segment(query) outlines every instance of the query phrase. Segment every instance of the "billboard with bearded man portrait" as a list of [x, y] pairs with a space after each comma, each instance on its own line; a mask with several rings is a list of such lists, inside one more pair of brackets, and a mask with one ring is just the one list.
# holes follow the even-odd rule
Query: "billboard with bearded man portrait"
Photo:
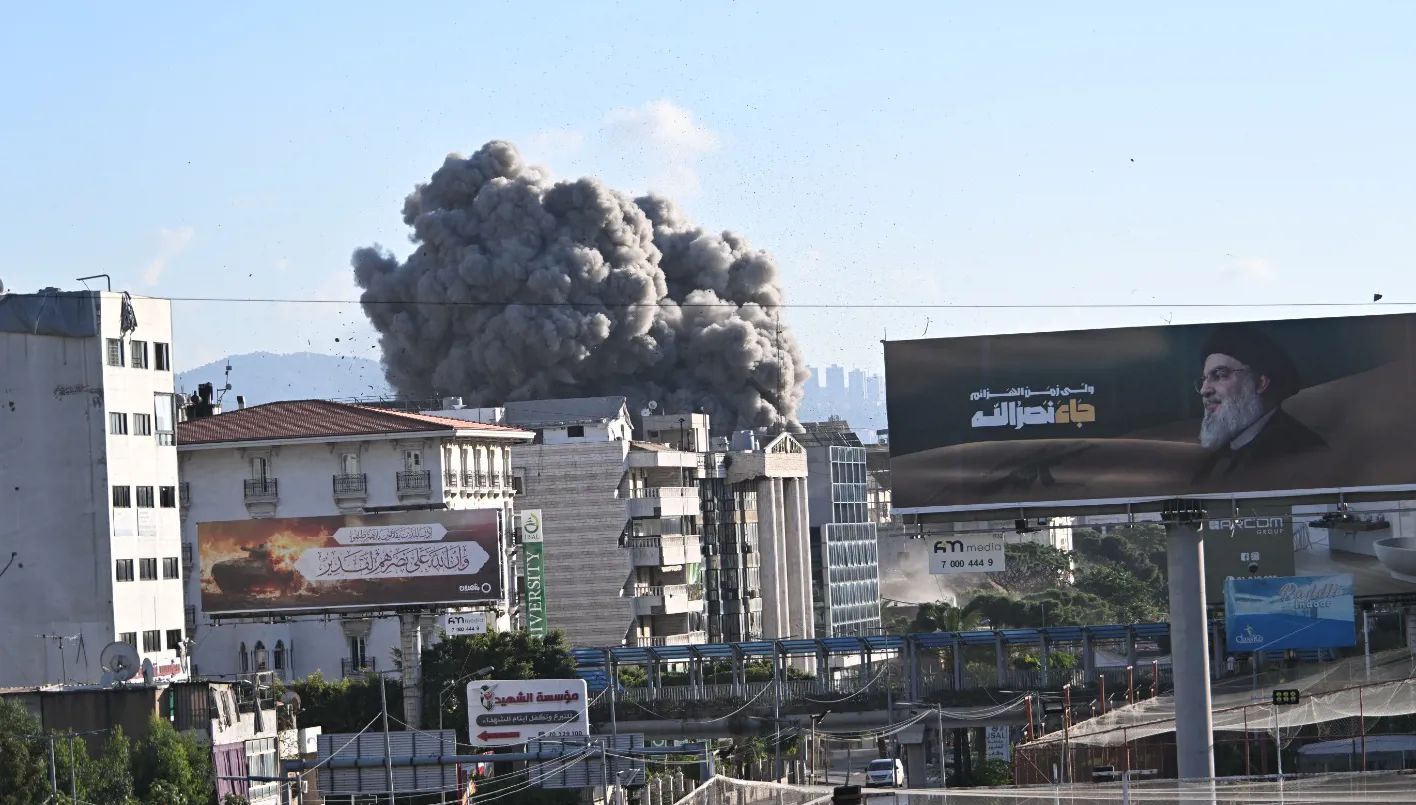
[[885, 349], [894, 511], [903, 514], [1028, 510], [1028, 516], [1069, 506], [1118, 505], [1180, 497], [1211, 497], [1237, 500], [1362, 491], [1399, 492], [1416, 489], [1416, 418], [1406, 410], [1416, 391], [1416, 315], [1396, 315], [1113, 329], [887, 342]]

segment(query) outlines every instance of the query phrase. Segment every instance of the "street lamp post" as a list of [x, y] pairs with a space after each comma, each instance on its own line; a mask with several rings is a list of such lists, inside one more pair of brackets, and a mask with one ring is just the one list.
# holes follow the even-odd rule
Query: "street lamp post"
[[443, 706], [447, 694], [453, 690], [457, 684], [464, 681], [483, 677], [495, 671], [495, 666], [487, 666], [467, 675], [454, 680], [445, 685], [440, 692], [438, 705], [439, 719], [439, 730], [443, 729], [443, 718], [444, 710]]

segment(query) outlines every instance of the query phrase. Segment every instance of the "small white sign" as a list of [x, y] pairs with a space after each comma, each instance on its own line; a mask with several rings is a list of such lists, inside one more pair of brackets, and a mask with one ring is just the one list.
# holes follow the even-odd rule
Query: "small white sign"
[[488, 632], [487, 617], [487, 612], [447, 613], [445, 631], [448, 636], [457, 636], [483, 634]]
[[521, 515], [521, 536], [523, 542], [543, 542], [544, 538], [542, 515], [542, 510], [524, 510]]
[[1009, 727], [986, 727], [986, 743], [987, 759], [1007, 761], [1011, 760], [1011, 731]]
[[938, 538], [932, 543], [929, 558], [929, 573], [935, 575], [999, 572], [1005, 570], [1005, 541], [1000, 537], [993, 534]]
[[584, 679], [540, 679], [536, 680], [497, 680], [475, 681], [468, 684], [469, 734], [472, 745], [487, 747], [519, 745], [546, 736], [588, 735], [587, 701], [588, 687]]
[[137, 535], [141, 537], [152, 537], [157, 536], [157, 518], [154, 510], [149, 508], [139, 508], [137, 511]]
[[366, 525], [341, 527], [334, 532], [334, 538], [340, 545], [359, 545], [434, 542], [441, 541], [447, 534], [447, 528], [439, 522], [389, 525]]

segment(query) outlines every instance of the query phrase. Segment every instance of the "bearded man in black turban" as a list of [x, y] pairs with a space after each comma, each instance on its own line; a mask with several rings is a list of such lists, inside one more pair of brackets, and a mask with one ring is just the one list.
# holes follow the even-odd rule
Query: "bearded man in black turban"
[[1203, 374], [1194, 386], [1203, 399], [1204, 413], [1199, 436], [1200, 445], [1211, 452], [1195, 481], [1228, 476], [1241, 468], [1327, 447], [1324, 439], [1282, 409], [1281, 403], [1301, 390], [1301, 378], [1292, 360], [1278, 344], [1255, 328], [1242, 324], [1226, 324], [1216, 327], [1202, 350]]

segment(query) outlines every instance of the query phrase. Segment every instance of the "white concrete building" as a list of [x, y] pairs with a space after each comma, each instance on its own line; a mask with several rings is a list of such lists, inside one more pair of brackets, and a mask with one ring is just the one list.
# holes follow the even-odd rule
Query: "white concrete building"
[[51, 288], [36, 295], [0, 294], [0, 613], [0, 686], [100, 682], [99, 654], [114, 639], [129, 642], [166, 677], [181, 677], [179, 654], [184, 638], [180, 524], [178, 516], [171, 302], [107, 292], [61, 292]]
[[[182, 422], [177, 428], [182, 479], [181, 513], [186, 556], [197, 557], [197, 525], [204, 522], [437, 509], [496, 509], [499, 513], [504, 600], [487, 618], [489, 624], [505, 631], [512, 622], [516, 583], [511, 557], [514, 490], [511, 481], [510, 448], [533, 438], [530, 432], [473, 421], [315, 400], [276, 402]], [[331, 618], [264, 623], [213, 623], [201, 610], [201, 580], [193, 573], [188, 585], [188, 622], [197, 644], [192, 655], [196, 673], [211, 676], [270, 670], [286, 678], [301, 678], [317, 671], [334, 678], [393, 668], [390, 651], [400, 645], [400, 623], [396, 617], [370, 617], [369, 613], [334, 614]], [[426, 634], [436, 626], [432, 615], [424, 615], [422, 624]]]

